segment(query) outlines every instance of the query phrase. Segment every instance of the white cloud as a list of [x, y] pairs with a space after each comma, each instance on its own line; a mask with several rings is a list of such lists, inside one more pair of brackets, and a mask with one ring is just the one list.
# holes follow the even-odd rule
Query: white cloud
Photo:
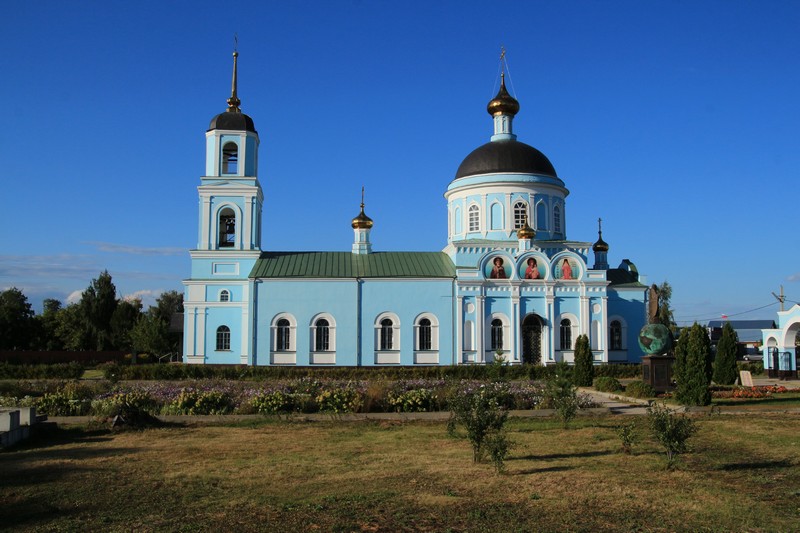
[[143, 289], [123, 296], [122, 299], [129, 301], [136, 300], [140, 300], [145, 310], [149, 307], [156, 305], [156, 300], [164, 291], [160, 289], [155, 290]]
[[77, 303], [80, 301], [83, 291], [81, 290], [76, 290], [69, 294], [66, 300], [67, 305], [68, 304], [72, 304]]
[[180, 247], [144, 247], [95, 241], [91, 241], [84, 243], [93, 246], [101, 251], [113, 253], [120, 253], [137, 255], [162, 256], [166, 256], [183, 255], [187, 253], [186, 248]]
[[800, 281], [800, 272], [798, 272], [787, 277], [787, 281], [792, 282]]

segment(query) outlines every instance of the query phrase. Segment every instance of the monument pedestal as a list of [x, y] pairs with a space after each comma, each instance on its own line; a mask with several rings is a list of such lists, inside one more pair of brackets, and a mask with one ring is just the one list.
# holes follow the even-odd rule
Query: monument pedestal
[[656, 392], [666, 392], [672, 389], [672, 368], [675, 361], [675, 357], [664, 355], [650, 355], [642, 357], [642, 381], [651, 385]]

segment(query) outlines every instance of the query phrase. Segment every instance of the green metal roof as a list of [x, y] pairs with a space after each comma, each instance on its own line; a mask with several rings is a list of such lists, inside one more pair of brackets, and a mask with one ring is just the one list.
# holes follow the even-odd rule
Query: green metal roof
[[606, 271], [607, 279], [609, 282], [609, 286], [620, 288], [626, 287], [637, 288], [646, 288], [646, 286], [639, 281], [638, 272], [631, 272], [627, 270], [619, 268], [611, 268]]
[[378, 252], [367, 254], [354, 254], [350, 252], [266, 252], [261, 254], [250, 274], [249, 278], [455, 278], [455, 267], [447, 254], [440, 252]]

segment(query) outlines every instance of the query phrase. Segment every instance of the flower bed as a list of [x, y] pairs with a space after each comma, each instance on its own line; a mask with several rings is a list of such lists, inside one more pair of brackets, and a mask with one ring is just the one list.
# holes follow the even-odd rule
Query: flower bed
[[769, 385], [765, 386], [742, 387], [728, 388], [712, 388], [712, 398], [717, 399], [752, 399], [765, 398], [777, 394], [789, 392], [787, 388], [781, 385]]
[[[48, 385], [23, 397], [0, 396], [0, 405], [35, 406], [40, 413], [52, 416], [75, 416], [79, 415], [112, 416], [122, 410], [136, 408], [154, 415], [263, 414], [268, 415], [298, 413], [399, 412], [449, 411], [448, 398], [455, 394], [473, 392], [480, 388], [495, 398], [502, 408], [510, 410], [525, 410], [549, 407], [551, 403], [545, 385], [537, 381], [489, 382], [466, 380], [422, 379], [390, 381], [357, 381], [323, 380], [305, 377], [299, 379], [256, 383], [236, 380], [167, 382], [151, 382], [93, 383], [74, 381]], [[588, 395], [578, 394], [580, 408], [595, 407]]]

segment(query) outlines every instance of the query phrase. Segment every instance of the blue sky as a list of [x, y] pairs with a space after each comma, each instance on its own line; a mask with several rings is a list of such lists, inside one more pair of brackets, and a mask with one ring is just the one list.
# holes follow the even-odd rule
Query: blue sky
[[0, 247], [0, 288], [19, 286], [38, 310], [45, 296], [65, 300], [108, 268], [121, 295], [139, 294], [147, 304], [162, 290], [182, 290], [181, 280], [189, 276], [189, 249], [196, 245], [197, 186], [204, 169], [204, 132], [229, 95], [233, 34], [239, 34], [241, 108], [254, 119], [261, 141], [259, 178], [265, 193], [263, 247], [269, 250], [349, 250], [353, 237], [349, 222], [358, 212], [361, 185], [366, 185], [367, 214], [376, 221], [372, 236], [375, 250], [440, 250], [446, 243], [446, 205], [442, 195], [464, 156], [490, 138], [492, 125], [484, 106], [497, 90], [499, 47], [506, 46], [512, 92], [522, 104], [514, 126], [519, 139], [545, 152], [570, 190], [566, 214], [568, 238], [594, 242], [600, 216], [612, 266], [631, 258], [650, 282], [670, 281], [678, 322], [720, 318], [773, 318], [777, 307], [770, 293], [784, 285], [788, 300], [800, 300], [800, 248], [796, 241], [796, 200], [800, 191], [800, 58], [800, 2], [676, 1], [543, 2], [387, 1], [269, 2], [20, 2], [5, 10], [0, 26], [3, 116], [0, 150], [3, 172]]

